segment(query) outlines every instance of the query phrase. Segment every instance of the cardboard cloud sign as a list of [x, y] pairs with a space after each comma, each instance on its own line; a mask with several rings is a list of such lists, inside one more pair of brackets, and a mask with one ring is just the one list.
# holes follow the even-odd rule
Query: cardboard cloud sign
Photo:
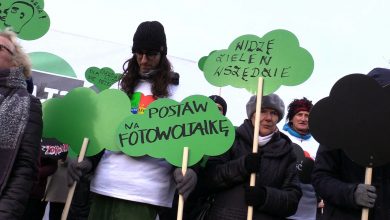
[[324, 98], [314, 105], [310, 113], [309, 122], [309, 126], [312, 134], [319, 143], [331, 149], [341, 148], [345, 152], [350, 159], [365, 167], [371, 167], [383, 165], [390, 161], [390, 137], [388, 127], [390, 123], [390, 87], [386, 87], [382, 88], [375, 80], [368, 76], [361, 74], [352, 74], [344, 77], [337, 81], [331, 90], [329, 97]]
[[18, 37], [24, 40], [34, 40], [39, 38], [45, 35], [49, 29], [50, 25], [50, 19], [48, 15], [44, 10], [44, 0], [20, 0], [16, 1], [12, 0], [5, 0], [0, 2], [0, 29], [4, 29], [6, 27], [11, 27], [14, 32], [18, 34]]
[[118, 74], [114, 72], [111, 68], [105, 67], [101, 69], [96, 67], [91, 67], [86, 70], [85, 75], [85, 79], [86, 77], [87, 81], [93, 84], [101, 91], [105, 90], [111, 87], [115, 82], [119, 81], [122, 75], [123, 74]]
[[180, 167], [182, 165], [183, 147], [189, 147], [189, 153], [188, 166], [193, 165], [202, 159], [204, 155], [216, 156], [225, 152], [232, 146], [235, 135], [235, 131], [233, 125], [226, 117], [221, 114], [212, 100], [207, 97], [199, 95], [194, 95], [186, 98], [179, 103], [170, 99], [158, 99], [150, 104], [143, 114], [133, 115], [127, 117], [120, 124], [117, 131], [117, 135], [116, 139], [118, 148], [123, 152], [131, 156], [136, 156], [149, 155], [156, 158], [164, 158], [173, 165]]
[[84, 137], [90, 138], [86, 154], [88, 156], [94, 155], [105, 149], [113, 151], [120, 151], [116, 148], [115, 139], [115, 134], [118, 126], [127, 115], [131, 114], [130, 109], [131, 105], [130, 100], [126, 94], [119, 90], [106, 90], [98, 94], [88, 88], [77, 88], [72, 90], [62, 98], [54, 98], [47, 101], [43, 104], [43, 119], [44, 123], [43, 136], [49, 138], [56, 138], [61, 142], [69, 144], [69, 152], [79, 153]]
[[244, 35], [237, 38], [229, 45], [228, 49], [222, 50], [217, 50], [210, 53], [209, 56], [201, 58], [198, 64], [199, 68], [202, 70], [207, 81], [212, 84], [219, 87], [230, 85], [237, 88], [244, 88], [254, 94], [257, 90], [258, 78], [263, 76], [264, 80], [263, 94], [266, 95], [276, 91], [281, 85], [294, 86], [302, 83], [309, 78], [313, 71], [314, 67], [314, 61], [310, 53], [305, 49], [300, 46], [298, 40], [294, 34], [285, 30], [274, 30], [261, 37], [254, 35]]

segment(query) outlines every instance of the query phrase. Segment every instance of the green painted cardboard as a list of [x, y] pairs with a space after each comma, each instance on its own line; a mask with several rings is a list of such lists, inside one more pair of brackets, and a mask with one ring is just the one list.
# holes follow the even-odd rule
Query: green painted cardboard
[[53, 98], [43, 103], [43, 121], [44, 123], [43, 136], [49, 138], [55, 138], [64, 143], [68, 143], [70, 147], [70, 152], [79, 153], [84, 137], [90, 138], [86, 154], [86, 156], [91, 156], [96, 154], [105, 149], [113, 151], [120, 151], [116, 147], [115, 141], [116, 131], [117, 127], [130, 112], [130, 100], [126, 94], [120, 90], [112, 89], [106, 90], [98, 94], [91, 89], [87, 88], [77, 88], [72, 90], [62, 98]]
[[45, 35], [49, 29], [50, 25], [50, 19], [48, 15], [44, 10], [44, 0], [20, 0], [16, 1], [10, 0], [5, 0], [0, 3], [0, 16], [4, 18], [0, 22], [0, 29], [3, 29], [7, 27], [12, 27], [12, 30], [17, 33], [19, 38], [25, 40], [34, 40], [39, 38]]
[[214, 156], [219, 155], [225, 152], [232, 146], [235, 135], [235, 130], [231, 122], [224, 116], [219, 111], [215, 103], [206, 96], [194, 95], [186, 98], [179, 103], [173, 100], [165, 98], [159, 99], [151, 103], [144, 112], [144, 114], [132, 115], [126, 117], [120, 124], [117, 130], [116, 138], [117, 146], [122, 152], [131, 156], [139, 156], [148, 155], [157, 158], [163, 158], [173, 165], [180, 167], [182, 165], [183, 147], [189, 147], [189, 155], [188, 166], [194, 165], [202, 159], [204, 155]]
[[123, 74], [118, 74], [114, 72], [111, 68], [107, 67], [105, 67], [101, 69], [97, 67], [91, 67], [86, 70], [85, 75], [85, 79], [86, 77], [87, 81], [93, 84], [101, 91], [105, 90], [111, 87], [115, 82], [119, 81], [122, 75]]
[[313, 71], [314, 67], [314, 61], [310, 53], [305, 49], [300, 46], [298, 40], [294, 34], [286, 30], [274, 30], [261, 37], [254, 35], [244, 35], [237, 38], [229, 45], [228, 49], [212, 51], [209, 55], [200, 59], [197, 66], [202, 70], [207, 81], [213, 85], [220, 87], [229, 85], [238, 88], [244, 88], [253, 94], [257, 92], [258, 77], [264, 77], [263, 95], [267, 95], [276, 91], [281, 85], [294, 86], [302, 83], [309, 78]]

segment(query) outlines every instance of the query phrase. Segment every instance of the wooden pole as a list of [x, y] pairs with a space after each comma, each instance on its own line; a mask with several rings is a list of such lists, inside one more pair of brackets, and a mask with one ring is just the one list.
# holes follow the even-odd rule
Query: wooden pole
[[[255, 120], [254, 129], [253, 148], [252, 152], [257, 154], [258, 150], [258, 140], [259, 136], [260, 118], [261, 108], [262, 98], [263, 82], [263, 78], [259, 76], [258, 81], [258, 85], [257, 96], [256, 105]], [[248, 220], [252, 220], [253, 218], [253, 206], [248, 206], [247, 219]], [[251, 173], [250, 180], [250, 186], [255, 186], [256, 174], [257, 173]]]
[[[70, 207], [72, 201], [76, 186], [77, 182], [75, 181], [69, 190], [68, 193], [67, 199], [62, 213], [61, 220], [66, 220], [67, 218]], [[80, 153], [78, 157], [78, 163], [82, 162], [84, 158], [87, 147], [89, 140], [88, 138], [84, 138], [82, 146], [80, 150]]]
[[[183, 150], [182, 171], [183, 176], [185, 176], [187, 169], [188, 159], [188, 155], [189, 149], [188, 147], [184, 147]], [[184, 200], [183, 196], [180, 193], [179, 196], [178, 210], [177, 215], [177, 220], [182, 220], [183, 218]]]
[[[365, 176], [365, 184], [371, 185], [372, 179], [372, 168], [370, 167], [366, 167]], [[369, 208], [364, 208], [363, 207], [362, 212], [361, 220], [368, 220], [369, 210]]]

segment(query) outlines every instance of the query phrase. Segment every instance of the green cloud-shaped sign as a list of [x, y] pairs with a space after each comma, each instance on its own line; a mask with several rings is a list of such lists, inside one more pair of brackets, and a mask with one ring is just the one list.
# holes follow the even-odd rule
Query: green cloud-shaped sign
[[50, 19], [48, 15], [44, 10], [44, 4], [43, 0], [20, 0], [16, 1], [12, 0], [5, 0], [0, 3], [0, 17], [2, 18], [0, 21], [0, 29], [4, 29], [6, 27], [12, 27], [13, 31], [18, 34], [18, 38], [25, 40], [34, 40], [39, 38], [46, 34], [49, 29], [50, 25]]
[[70, 147], [70, 152], [79, 152], [84, 138], [85, 137], [89, 138], [89, 143], [86, 154], [88, 156], [94, 155], [105, 149], [113, 151], [120, 151], [116, 147], [115, 141], [116, 131], [117, 127], [130, 112], [131, 105], [130, 100], [124, 92], [114, 89], [106, 90], [98, 94], [91, 89], [87, 88], [77, 88], [72, 90], [65, 96], [61, 98], [56, 98], [50, 99], [43, 104], [43, 119], [44, 123], [43, 136], [49, 138], [55, 138], [64, 143], [68, 143]]
[[95, 67], [91, 67], [86, 70], [85, 75], [85, 79], [86, 77], [87, 81], [93, 84], [101, 91], [105, 90], [109, 88], [116, 82], [121, 79], [122, 74], [116, 74], [111, 68], [107, 67], [102, 68], [102, 69]]
[[264, 78], [263, 94], [266, 95], [276, 91], [281, 85], [292, 86], [302, 83], [309, 78], [313, 71], [314, 67], [314, 61], [309, 52], [300, 46], [298, 40], [294, 34], [286, 30], [275, 30], [265, 34], [262, 38], [255, 35], [244, 35], [235, 39], [226, 50], [216, 50], [211, 52], [209, 56], [203, 57], [198, 61], [198, 66], [204, 73], [206, 80], [213, 85], [220, 87], [230, 85], [237, 88], [244, 88], [252, 93], [256, 93], [259, 76]]
[[170, 99], [163, 98], [152, 102], [144, 112], [144, 114], [132, 115], [125, 118], [118, 128], [116, 140], [118, 148], [123, 152], [131, 156], [136, 156], [149, 155], [156, 158], [164, 158], [173, 165], [180, 167], [182, 165], [183, 147], [189, 147], [189, 151], [188, 166], [193, 165], [201, 160], [204, 155], [215, 156], [226, 152], [232, 145], [235, 135], [235, 131], [231, 122], [219, 112], [214, 102], [206, 96], [194, 95], [186, 98], [180, 103]]

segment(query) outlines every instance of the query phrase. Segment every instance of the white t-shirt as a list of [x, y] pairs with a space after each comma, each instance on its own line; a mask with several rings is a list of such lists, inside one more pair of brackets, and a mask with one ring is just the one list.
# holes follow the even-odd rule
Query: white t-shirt
[[[162, 159], [158, 159], [147, 156], [135, 157], [131, 157], [120, 152], [113, 152], [106, 150], [103, 155], [96, 169], [94, 177], [91, 183], [91, 191], [103, 195], [116, 198], [166, 207], [171, 207], [175, 189], [175, 185], [172, 173], [174, 167]], [[140, 92], [145, 96], [151, 95], [151, 83], [142, 80], [135, 91]], [[170, 98], [179, 102], [182, 100], [176, 95], [178, 92], [178, 86], [169, 86]], [[140, 109], [142, 108], [140, 104]]]
[[291, 140], [292, 142], [297, 144], [307, 153], [308, 153], [313, 160], [315, 159], [316, 155], [319, 145], [317, 141], [312, 137], [308, 138], [310, 139], [305, 140], [301, 138], [296, 137], [292, 135], [287, 131], [283, 130], [283, 133], [287, 135]]

